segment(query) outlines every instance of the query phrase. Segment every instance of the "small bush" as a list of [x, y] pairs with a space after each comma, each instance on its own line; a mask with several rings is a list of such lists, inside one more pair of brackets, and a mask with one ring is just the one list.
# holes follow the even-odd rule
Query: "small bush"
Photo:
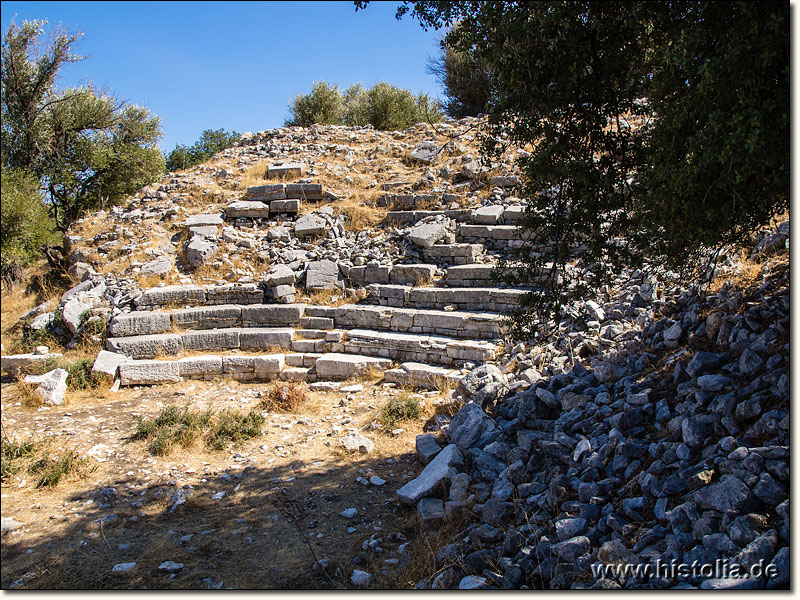
[[166, 456], [175, 446], [188, 447], [198, 439], [204, 439], [205, 445], [214, 450], [224, 449], [229, 442], [237, 443], [244, 440], [260, 436], [264, 420], [260, 413], [254, 410], [246, 414], [235, 411], [225, 410], [215, 413], [211, 410], [194, 411], [187, 407], [179, 408], [173, 405], [164, 408], [155, 419], [138, 419], [135, 432], [131, 436], [131, 440], [149, 440], [148, 451], [157, 456]]
[[217, 130], [204, 130], [200, 138], [191, 146], [179, 145], [166, 156], [165, 168], [168, 172], [172, 172], [185, 169], [204, 162], [223, 150], [231, 146], [239, 140], [241, 136], [235, 131], [227, 132], [223, 129]]
[[280, 383], [272, 386], [267, 393], [266, 397], [262, 399], [259, 405], [260, 409], [274, 412], [281, 411], [292, 412], [296, 410], [306, 401], [307, 397], [305, 388], [295, 383]]
[[336, 85], [330, 85], [322, 80], [313, 84], [311, 93], [297, 95], [290, 107], [290, 118], [286, 122], [286, 126], [296, 126], [307, 127], [314, 124], [324, 124], [329, 125], [338, 124], [343, 115], [343, 98]]
[[420, 414], [420, 405], [418, 400], [404, 391], [399, 397], [390, 398], [381, 410], [378, 417], [387, 429], [392, 429], [400, 421], [415, 419], [419, 418]]
[[71, 475], [79, 477], [84, 477], [96, 468], [89, 459], [82, 457], [74, 450], [53, 449], [53, 438], [47, 438], [39, 440], [30, 439], [24, 442], [18, 442], [6, 438], [2, 439], [2, 482], [6, 481], [12, 476], [20, 472], [27, 462], [27, 472], [32, 475], [38, 475], [35, 487], [54, 487], [64, 478]]

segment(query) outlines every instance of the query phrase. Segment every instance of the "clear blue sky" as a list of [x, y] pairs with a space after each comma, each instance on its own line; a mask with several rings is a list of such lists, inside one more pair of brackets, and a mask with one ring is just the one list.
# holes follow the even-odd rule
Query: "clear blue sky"
[[393, 18], [398, 2], [374, 2], [356, 13], [353, 2], [44, 2], [2, 1], [2, 26], [4, 34], [14, 15], [18, 24], [27, 19], [48, 19], [50, 26], [60, 24], [69, 31], [81, 30], [84, 34], [76, 49], [88, 59], [64, 67], [58, 85], [63, 88], [87, 81], [104, 88], [118, 97], [146, 107], [161, 117], [164, 136], [159, 146], [168, 152], [178, 144], [192, 144], [205, 128], [255, 132], [280, 126], [288, 114], [288, 103], [296, 94], [309, 91], [314, 80], [324, 80], [344, 87], [359, 81], [368, 86], [384, 80], [399, 86], [440, 98], [442, 92], [434, 77], [425, 73], [426, 58], [437, 54], [440, 32], [424, 32], [416, 20]]

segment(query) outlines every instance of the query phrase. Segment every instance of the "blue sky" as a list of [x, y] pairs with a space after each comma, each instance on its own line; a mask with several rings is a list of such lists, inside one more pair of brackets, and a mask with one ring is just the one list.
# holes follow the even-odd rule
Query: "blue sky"
[[39, 2], [2, 1], [2, 27], [4, 33], [15, 14], [17, 23], [27, 19], [48, 19], [50, 26], [61, 24], [69, 31], [81, 30], [84, 34], [76, 49], [88, 59], [64, 67], [58, 83], [62, 88], [88, 81], [131, 103], [145, 106], [161, 117], [164, 136], [159, 146], [168, 152], [178, 144], [192, 144], [204, 129], [257, 131], [280, 126], [288, 114], [288, 102], [298, 93], [310, 91], [313, 81], [324, 80], [344, 87], [359, 81], [368, 86], [381, 80], [438, 98], [442, 92], [434, 77], [425, 73], [426, 58], [437, 54], [440, 32], [422, 30], [418, 22], [406, 17], [398, 22], [394, 17], [398, 2], [374, 2], [356, 13], [351, 2]]

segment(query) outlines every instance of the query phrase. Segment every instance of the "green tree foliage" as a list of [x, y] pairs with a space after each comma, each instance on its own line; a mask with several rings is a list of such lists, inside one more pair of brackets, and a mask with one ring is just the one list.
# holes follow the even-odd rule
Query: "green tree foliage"
[[473, 52], [457, 50], [443, 42], [440, 54], [436, 57], [430, 60], [426, 66], [426, 71], [436, 77], [443, 89], [447, 100], [444, 104], [445, 112], [450, 116], [457, 119], [469, 116], [475, 116], [488, 112], [489, 96], [491, 90], [490, 73], [477, 59]]
[[312, 90], [309, 94], [298, 94], [290, 106], [290, 117], [286, 122], [286, 126], [294, 126], [307, 127], [314, 124], [333, 125], [338, 124], [343, 115], [343, 99], [337, 85], [330, 85], [323, 81], [313, 83]]
[[432, 100], [425, 94], [421, 93], [415, 96], [409, 91], [382, 81], [367, 89], [358, 83], [350, 87], [342, 94], [336, 85], [330, 85], [325, 82], [315, 82], [311, 93], [298, 95], [290, 107], [291, 118], [286, 121], [287, 126], [309, 126], [315, 124], [337, 124], [351, 126], [371, 125], [380, 130], [403, 130], [421, 122], [439, 122], [443, 118], [438, 103]]
[[222, 129], [217, 130], [204, 130], [199, 139], [192, 146], [178, 145], [166, 158], [165, 169], [171, 172], [187, 168], [204, 162], [216, 154], [236, 143], [241, 136], [235, 131], [229, 133]]
[[714, 255], [711, 250], [741, 243], [757, 228], [788, 208], [789, 174], [789, 6], [782, 2], [535, 2], [531, 3], [437, 2], [404, 2], [398, 10], [398, 18], [408, 12], [427, 29], [459, 24], [446, 35], [446, 46], [471, 54], [491, 72], [491, 103], [484, 148], [488, 156], [503, 149], [499, 142], [534, 148], [519, 162], [527, 181], [528, 208], [524, 224], [532, 243], [519, 256], [521, 268], [507, 270], [509, 281], [531, 281], [532, 274], [547, 264], [550, 277], [546, 292], [529, 295], [526, 311], [516, 320], [518, 334], [529, 332], [536, 315], [552, 314], [567, 299], [584, 291], [564, 266], [575, 259], [595, 288], [625, 266], [670, 269], [697, 274]]
[[4, 36], [2, 48], [2, 157], [4, 166], [29, 170], [47, 193], [46, 202], [58, 229], [64, 231], [85, 212], [117, 203], [163, 173], [164, 159], [155, 144], [161, 135], [159, 119], [141, 107], [128, 105], [89, 87], [81, 87], [59, 91], [54, 86], [56, 75], [62, 65], [82, 59], [71, 52], [80, 35], [56, 32], [48, 44], [42, 44], [44, 21], [25, 21], [21, 26], [11, 25]]
[[33, 261], [39, 254], [41, 246], [56, 242], [55, 225], [49, 215], [40, 195], [38, 179], [22, 169], [10, 169], [3, 165], [0, 177], [0, 241], [0, 267], [4, 283], [12, 285], [20, 279], [22, 267]]

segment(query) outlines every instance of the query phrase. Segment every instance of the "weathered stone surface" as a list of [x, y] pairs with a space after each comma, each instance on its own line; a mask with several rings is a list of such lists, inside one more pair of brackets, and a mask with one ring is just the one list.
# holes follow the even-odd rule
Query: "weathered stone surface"
[[272, 165], [268, 168], [267, 175], [268, 178], [279, 177], [301, 177], [304, 173], [306, 169], [306, 164], [297, 162], [289, 162], [285, 163], [280, 163]]
[[143, 294], [136, 300], [136, 306], [155, 306], [171, 304], [181, 305], [182, 304], [204, 304], [206, 299], [205, 289], [196, 285], [178, 285], [174, 286], [167, 286], [160, 288], [152, 288], [145, 290]]
[[182, 377], [188, 377], [192, 378], [218, 375], [223, 372], [223, 360], [221, 356], [213, 355], [199, 356], [185, 357], [178, 360], [179, 374]]
[[129, 360], [125, 355], [104, 350], [100, 350], [93, 364], [92, 370], [92, 374], [97, 374], [105, 376], [113, 380], [117, 376], [119, 365]]
[[224, 222], [220, 214], [201, 214], [197, 215], [188, 215], [183, 224], [187, 228], [199, 226], [222, 226]]
[[269, 204], [270, 213], [297, 213], [300, 208], [300, 200], [296, 199], [286, 199], [282, 200], [272, 200]]
[[177, 383], [180, 379], [180, 369], [178, 361], [137, 360], [124, 363], [120, 365], [120, 377], [122, 385], [154, 385], [164, 383]]
[[294, 230], [295, 234], [298, 238], [302, 238], [320, 234], [325, 232], [327, 225], [326, 221], [317, 215], [312, 214], [308, 214], [297, 219]]
[[181, 336], [176, 334], [156, 334], [154, 335], [136, 336], [112, 338], [108, 338], [106, 342], [107, 349], [113, 352], [120, 353], [135, 359], [155, 357], [158, 352], [167, 355], [173, 355], [179, 353], [183, 347]]
[[247, 327], [257, 325], [293, 325], [298, 324], [305, 311], [305, 304], [269, 304], [267, 305], [253, 305], [242, 307], [242, 322]]
[[738, 514], [743, 514], [757, 507], [759, 501], [752, 492], [740, 479], [733, 475], [725, 474], [718, 482], [702, 488], [695, 493], [695, 500], [701, 508], [717, 510], [721, 512], [733, 511]]
[[253, 201], [268, 202], [272, 200], [279, 200], [284, 199], [287, 197], [285, 184], [279, 183], [275, 184], [271, 184], [248, 187], [246, 193], [248, 199]]
[[293, 285], [296, 280], [296, 273], [291, 268], [286, 265], [276, 265], [270, 269], [269, 274], [264, 278], [264, 283], [268, 286]]
[[346, 450], [355, 452], [356, 451], [363, 453], [368, 453], [374, 450], [374, 443], [368, 438], [359, 433], [353, 432], [343, 437], [340, 441]]
[[474, 210], [472, 214], [472, 222], [478, 224], [495, 225], [502, 222], [503, 215], [505, 208], [503, 205], [489, 205]]
[[185, 255], [187, 261], [192, 267], [196, 268], [202, 265], [208, 260], [215, 255], [218, 249], [217, 245], [201, 236], [195, 235], [186, 246]]
[[322, 378], [339, 379], [345, 379], [362, 373], [372, 367], [384, 370], [388, 368], [391, 364], [391, 360], [367, 356], [333, 353], [328, 353], [321, 356], [316, 362], [316, 368], [318, 377]]
[[306, 288], [311, 290], [330, 289], [336, 287], [339, 280], [339, 268], [336, 262], [328, 260], [311, 261], [306, 268]]
[[241, 306], [233, 305], [218, 305], [214, 306], [201, 307], [179, 310], [168, 315], [171, 319], [172, 325], [182, 329], [206, 329], [235, 326], [241, 324], [241, 316], [242, 310]]
[[569, 563], [573, 562], [581, 555], [588, 551], [591, 546], [590, 540], [585, 536], [577, 536], [555, 544], [552, 547], [553, 552], [561, 559]]
[[69, 374], [66, 370], [58, 368], [42, 375], [29, 375], [24, 378], [25, 383], [34, 384], [39, 384], [33, 392], [47, 405], [63, 405], [64, 399], [67, 388], [67, 381]]
[[501, 433], [494, 421], [479, 405], [470, 403], [462, 407], [451, 420], [448, 435], [450, 440], [455, 443], [462, 452], [467, 452], [472, 448], [483, 448], [500, 437]]
[[417, 510], [423, 524], [443, 520], [445, 516], [444, 502], [438, 498], [421, 498], [418, 504]]
[[449, 236], [449, 231], [445, 223], [437, 222], [432, 223], [424, 223], [417, 226], [406, 234], [406, 238], [418, 246], [425, 248], [430, 248], [440, 241], [446, 240]]
[[464, 463], [463, 456], [455, 444], [450, 444], [437, 454], [433, 459], [423, 470], [418, 477], [402, 486], [397, 492], [400, 501], [408, 505], [412, 505], [422, 498], [428, 495], [441, 485], [445, 485], [453, 480]]
[[236, 201], [227, 206], [225, 210], [225, 215], [227, 219], [242, 218], [268, 218], [270, 211], [269, 206], [263, 202], [259, 201]]
[[286, 198], [295, 198], [303, 200], [319, 200], [323, 199], [323, 190], [321, 184], [311, 183], [291, 183], [286, 185]]
[[63, 305], [62, 320], [72, 334], [76, 334], [81, 324], [81, 319], [84, 313], [92, 307], [90, 303], [81, 301], [78, 297], [73, 297]]
[[433, 458], [441, 452], [442, 448], [438, 443], [434, 434], [429, 433], [425, 434], [416, 435], [416, 453], [418, 457], [424, 464], [428, 464]]
[[239, 348], [240, 341], [239, 337], [240, 329], [236, 328], [227, 328], [202, 331], [189, 332], [181, 335], [183, 348], [187, 350], [210, 350], [233, 349]]
[[254, 372], [258, 375], [278, 374], [282, 371], [285, 365], [285, 354], [274, 354], [272, 355], [264, 355], [255, 357], [254, 366]]
[[291, 344], [294, 333], [294, 329], [288, 328], [244, 328], [240, 330], [239, 338], [240, 348], [244, 350], [279, 348], [291, 348]]
[[423, 141], [418, 144], [410, 154], [410, 158], [428, 164], [433, 162], [439, 154], [440, 148], [436, 142], [432, 141]]
[[149, 275], [165, 275], [172, 271], [173, 267], [173, 259], [168, 256], [162, 256], [142, 265], [141, 269], [139, 273], [144, 276]]
[[134, 312], [120, 314], [113, 319], [109, 326], [109, 335], [113, 337], [121, 337], [139, 335], [147, 335], [168, 332], [171, 326], [169, 314], [147, 311], [132, 311]]
[[389, 276], [391, 283], [398, 284], [420, 285], [433, 279], [437, 269], [436, 265], [426, 264], [409, 264], [407, 265], [394, 265], [391, 270]]

